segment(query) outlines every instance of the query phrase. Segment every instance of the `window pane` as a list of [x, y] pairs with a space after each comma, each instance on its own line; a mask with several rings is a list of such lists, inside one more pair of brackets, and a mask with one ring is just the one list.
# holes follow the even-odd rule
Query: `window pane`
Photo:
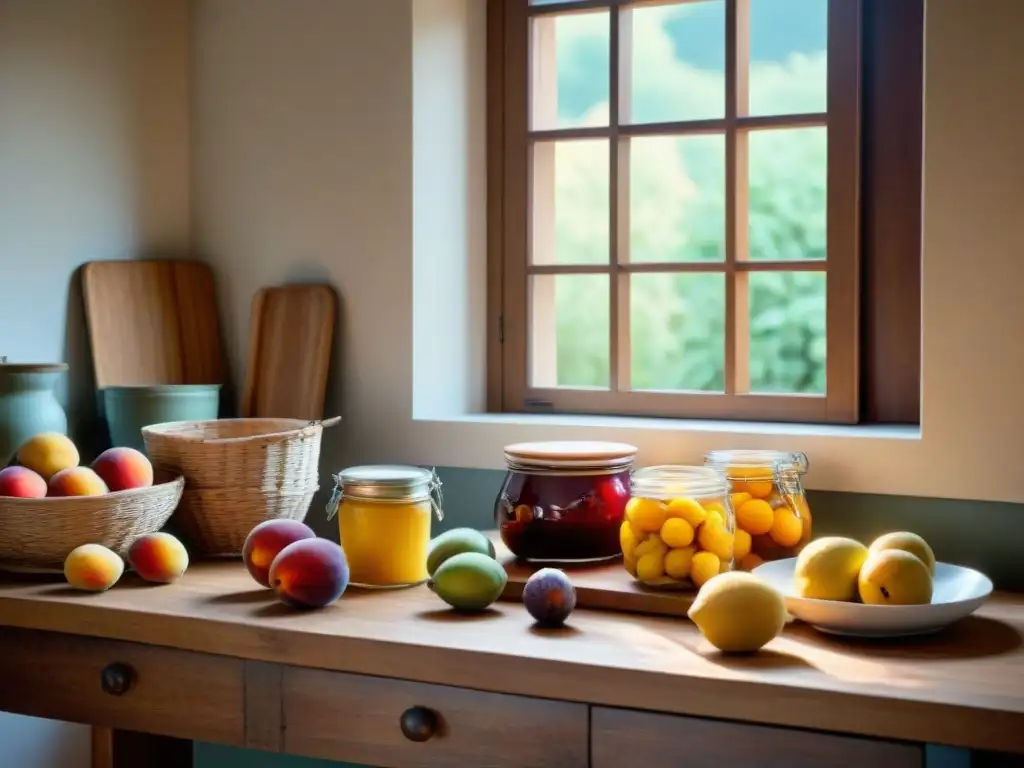
[[749, 115], [771, 115], [822, 112], [827, 110], [827, 50], [828, 0], [750, 0], [750, 30]]
[[721, 0], [666, 5], [639, 6], [630, 11], [632, 35], [630, 118], [627, 122], [642, 123], [723, 118], [725, 108], [725, 3]]
[[774, 271], [749, 273], [749, 336], [750, 392], [775, 393], [824, 394], [826, 381], [826, 274], [822, 272]]
[[535, 131], [582, 126], [608, 126], [610, 51], [610, 17], [608, 11], [537, 16], [531, 20], [531, 126]]
[[610, 186], [609, 169], [609, 144], [605, 138], [554, 142], [537, 142], [533, 147], [533, 186], [531, 220], [532, 238], [531, 259], [534, 264], [584, 264], [607, 263], [609, 256]]
[[825, 126], [805, 128], [751, 131], [748, 136], [749, 190], [748, 199], [750, 260], [784, 260], [825, 259], [827, 240], [826, 188], [827, 184], [827, 135]]
[[531, 278], [530, 379], [533, 387], [608, 388], [610, 380], [609, 352], [610, 336], [609, 316], [610, 310], [609, 279], [607, 275], [536, 275]]
[[635, 273], [630, 276], [630, 319], [631, 389], [636, 390], [661, 390], [722, 392], [724, 387], [725, 338], [724, 334], [725, 276], [720, 273]]
[[725, 248], [725, 140], [723, 135], [694, 135], [682, 137], [665, 136], [634, 138], [629, 141], [630, 197], [630, 261], [637, 262], [724, 261]]

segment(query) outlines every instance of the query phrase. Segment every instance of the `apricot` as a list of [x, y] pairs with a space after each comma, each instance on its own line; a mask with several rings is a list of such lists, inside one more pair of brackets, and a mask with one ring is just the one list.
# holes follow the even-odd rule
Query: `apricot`
[[323, 607], [337, 600], [347, 588], [349, 579], [349, 567], [341, 546], [324, 538], [301, 539], [288, 545], [275, 557], [271, 565], [269, 577], [271, 585], [282, 602], [296, 608], [306, 609]]
[[181, 577], [189, 566], [189, 559], [187, 551], [180, 541], [170, 533], [158, 532], [142, 536], [133, 543], [128, 552], [128, 562], [132, 569], [144, 580], [156, 583], [169, 583]]
[[147, 457], [138, 450], [127, 447], [117, 447], [108, 449], [99, 455], [91, 466], [98, 476], [104, 481], [111, 492], [148, 487], [153, 484], [153, 468]]
[[67, 557], [64, 564], [64, 576], [71, 587], [81, 590], [97, 592], [103, 591], [114, 585], [120, 578], [124, 570], [124, 562], [115, 552], [99, 544], [85, 544], [74, 549]]
[[46, 496], [47, 490], [47, 483], [40, 475], [28, 468], [19, 466], [13, 466], [0, 470], [0, 496], [27, 498], [41, 498]]
[[61, 470], [52, 476], [48, 485], [48, 497], [98, 496], [106, 494], [109, 490], [103, 480], [90, 468], [77, 466]]
[[265, 587], [271, 587], [269, 573], [271, 565], [280, 551], [293, 542], [317, 537], [314, 531], [302, 522], [289, 519], [266, 520], [250, 530], [243, 547], [242, 557], [248, 571], [259, 584]]
[[18, 463], [34, 471], [47, 481], [60, 471], [77, 466], [80, 460], [79, 453], [75, 445], [67, 436], [53, 432], [38, 434], [22, 445], [17, 454]]

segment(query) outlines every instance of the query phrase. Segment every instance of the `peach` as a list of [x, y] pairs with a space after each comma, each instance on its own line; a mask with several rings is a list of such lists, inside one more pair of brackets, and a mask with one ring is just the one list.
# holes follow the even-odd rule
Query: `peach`
[[348, 585], [349, 577], [349, 567], [342, 549], [338, 544], [323, 538], [297, 540], [285, 547], [274, 560], [270, 569], [270, 583], [281, 600], [294, 608], [320, 608], [332, 603], [342, 595]]
[[13, 466], [0, 470], [0, 496], [27, 498], [41, 498], [47, 495], [47, 483], [40, 475], [28, 468], [19, 466]]
[[50, 432], [38, 434], [22, 445], [17, 454], [18, 463], [34, 471], [48, 481], [58, 472], [78, 465], [80, 457], [77, 448], [68, 437], [59, 433]]
[[94, 471], [87, 467], [71, 467], [60, 471], [53, 475], [48, 484], [48, 497], [68, 497], [97, 496], [106, 494], [108, 489], [105, 483]]
[[134, 542], [128, 551], [128, 561], [132, 569], [144, 580], [157, 583], [169, 583], [181, 577], [188, 567], [189, 559], [187, 551], [180, 541], [170, 533], [159, 532], [144, 535]]
[[76, 589], [97, 592], [103, 591], [114, 585], [123, 574], [124, 562], [115, 552], [99, 544], [85, 544], [74, 549], [67, 557], [64, 564], [64, 574], [69, 585]]
[[301, 522], [289, 519], [266, 520], [254, 527], [247, 537], [243, 549], [243, 560], [251, 576], [264, 587], [270, 587], [269, 571], [272, 563], [281, 550], [295, 541], [315, 538], [316, 535], [312, 529]]
[[91, 466], [96, 473], [106, 484], [111, 492], [147, 487], [153, 485], [153, 468], [147, 457], [138, 450], [127, 447], [109, 448], [98, 456]]

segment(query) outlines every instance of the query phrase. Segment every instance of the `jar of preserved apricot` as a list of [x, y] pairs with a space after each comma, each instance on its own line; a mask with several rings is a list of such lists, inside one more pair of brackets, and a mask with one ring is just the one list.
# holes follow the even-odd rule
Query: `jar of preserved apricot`
[[620, 527], [620, 541], [626, 570], [644, 586], [677, 589], [697, 589], [715, 575], [732, 569], [735, 555], [734, 518], [730, 500], [728, 482], [721, 472], [708, 467], [656, 466], [639, 470], [632, 475], [631, 497], [626, 506], [626, 519]]
[[629, 477], [637, 447], [621, 443], [562, 441], [514, 444], [504, 448], [508, 471], [495, 503], [495, 519], [503, 542], [515, 556], [529, 561], [561, 563], [582, 563], [614, 559], [620, 556], [619, 532], [629, 495]]
[[328, 518], [338, 515], [340, 542], [350, 568], [350, 583], [354, 586], [374, 588], [395, 588], [415, 585], [426, 581], [428, 577], [426, 564], [433, 517], [443, 518], [440, 482], [435, 472], [417, 467], [380, 465], [351, 467], [334, 476], [335, 488], [328, 506]]
[[737, 548], [749, 542], [749, 555], [737, 558], [738, 568], [751, 570], [762, 562], [796, 556], [812, 537], [812, 518], [801, 478], [808, 470], [808, 460], [805, 454], [797, 452], [747, 450], [709, 451], [705, 461], [706, 465], [724, 472], [731, 485], [731, 499], [735, 513], [737, 529]]

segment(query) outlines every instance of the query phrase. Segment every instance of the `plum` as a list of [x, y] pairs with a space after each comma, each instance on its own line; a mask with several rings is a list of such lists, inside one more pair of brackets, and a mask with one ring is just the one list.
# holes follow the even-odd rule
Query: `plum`
[[524, 587], [523, 601], [527, 610], [539, 625], [549, 627], [562, 625], [576, 606], [576, 591], [568, 577], [562, 570], [554, 568], [542, 568], [531, 575]]
[[293, 542], [282, 549], [274, 559], [270, 567], [269, 581], [281, 601], [293, 607], [303, 609], [321, 608], [334, 602], [344, 593], [349, 581], [349, 567], [342, 549], [338, 544], [323, 538], [307, 538]]

